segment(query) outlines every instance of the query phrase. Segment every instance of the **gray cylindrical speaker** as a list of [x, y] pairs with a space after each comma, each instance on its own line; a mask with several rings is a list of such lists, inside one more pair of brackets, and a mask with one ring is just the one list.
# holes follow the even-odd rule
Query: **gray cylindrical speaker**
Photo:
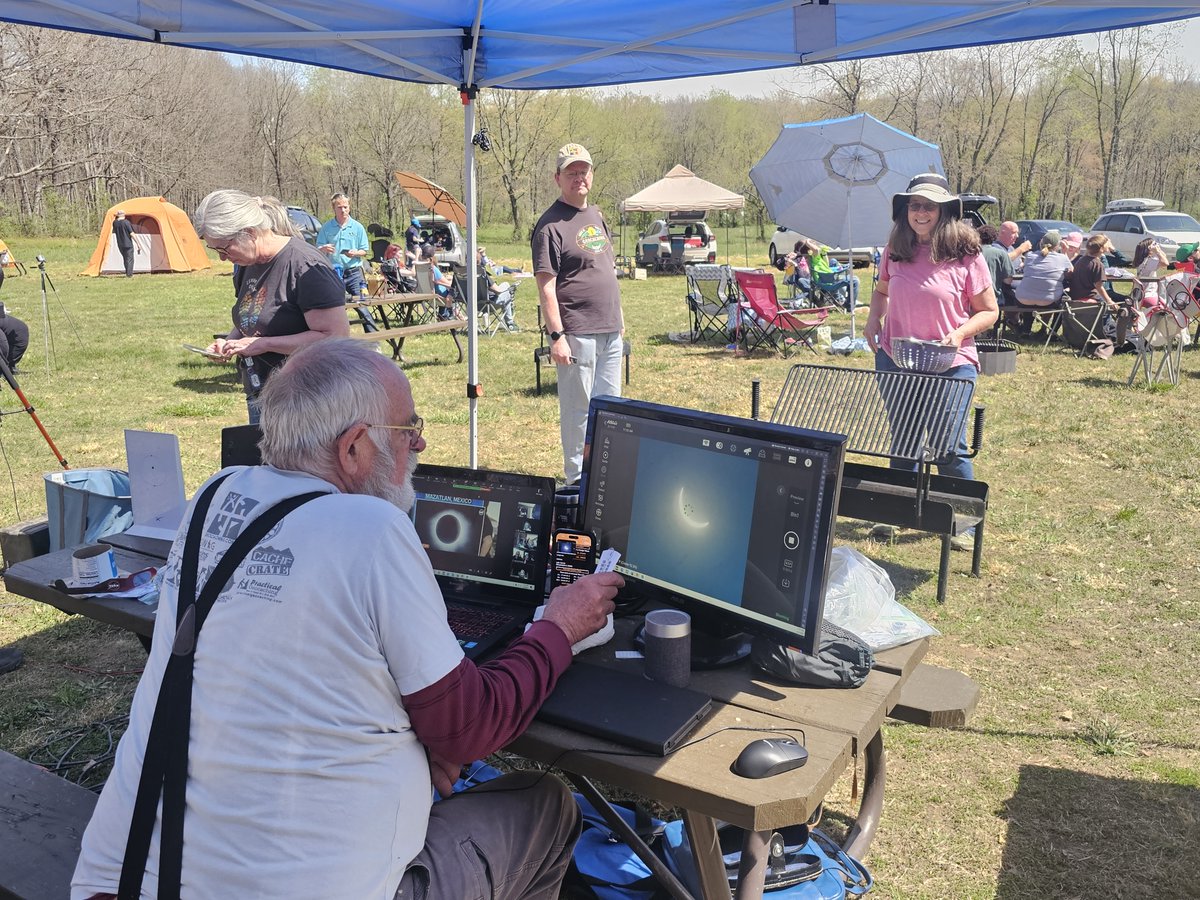
[[682, 611], [671, 609], [659, 609], [646, 613], [644, 635], [644, 673], [647, 678], [677, 687], [686, 687], [690, 681], [691, 659], [691, 617]]

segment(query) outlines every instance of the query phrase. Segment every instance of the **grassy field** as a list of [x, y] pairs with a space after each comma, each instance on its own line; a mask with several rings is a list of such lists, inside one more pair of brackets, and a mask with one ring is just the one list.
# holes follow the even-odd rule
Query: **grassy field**
[[[934, 730], [892, 723], [885, 728], [889, 783], [883, 822], [870, 856], [878, 896], [888, 898], [1017, 898], [1200, 897], [1200, 644], [1195, 537], [1200, 530], [1195, 416], [1200, 403], [1200, 352], [1185, 353], [1181, 385], [1166, 390], [1124, 386], [1132, 358], [1092, 361], [1026, 347], [1014, 375], [982, 379], [977, 397], [988, 406], [986, 442], [976, 468], [993, 496], [981, 579], [970, 578], [968, 554], [954, 554], [946, 605], [935, 604], [937, 539], [904, 532], [893, 545], [870, 544], [862, 523], [841, 521], [836, 539], [864, 551], [889, 571], [903, 601], [942, 630], [928, 661], [962, 670], [983, 687], [979, 710], [964, 730]], [[231, 292], [228, 266], [192, 275], [96, 279], [76, 277], [92, 250], [82, 242], [14, 240], [11, 249], [27, 263], [42, 253], [59, 292], [48, 299], [55, 353], [47, 375], [37, 271], [7, 280], [0, 298], [34, 330], [21, 384], [72, 467], [124, 465], [123, 428], [169, 430], [180, 436], [189, 491], [217, 467], [220, 427], [245, 421], [244, 401], [230, 369], [181, 350], [181, 342], [201, 344], [227, 326]], [[0, 749], [33, 755], [69, 731], [125, 712], [144, 654], [127, 634], [7, 594], [0, 601], [0, 644], [24, 649], [25, 667], [0, 679]], [[768, 407], [790, 363], [764, 354], [742, 359], [717, 347], [672, 343], [667, 333], [687, 329], [682, 276], [621, 282], [634, 365], [628, 396], [746, 416], [752, 377], [760, 378]], [[555, 395], [533, 393], [534, 291], [520, 288], [516, 315], [524, 331], [481, 340], [480, 463], [553, 475], [560, 471]], [[406, 348], [418, 410], [429, 424], [427, 460], [462, 464], [467, 460], [466, 371], [445, 334], [413, 339]], [[44, 514], [42, 474], [57, 466], [27, 415], [0, 418], [3, 461], [12, 484], [0, 493], [0, 520], [6, 524]], [[528, 263], [528, 249], [485, 232], [490, 254], [497, 260]], [[830, 804], [833, 818], [854, 808], [847, 776]], [[5, 411], [17, 405], [6, 389], [0, 395]], [[836, 364], [868, 366], [863, 355]]]

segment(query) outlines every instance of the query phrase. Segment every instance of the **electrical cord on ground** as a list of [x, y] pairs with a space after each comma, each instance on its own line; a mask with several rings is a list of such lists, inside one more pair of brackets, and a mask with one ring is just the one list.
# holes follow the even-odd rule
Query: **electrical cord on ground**
[[128, 713], [102, 721], [55, 733], [29, 755], [28, 760], [67, 780], [98, 793], [103, 787], [115, 756], [116, 745], [130, 723]]

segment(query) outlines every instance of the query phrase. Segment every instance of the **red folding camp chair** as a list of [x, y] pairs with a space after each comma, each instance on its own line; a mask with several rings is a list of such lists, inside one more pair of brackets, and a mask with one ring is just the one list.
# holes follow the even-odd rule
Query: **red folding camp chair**
[[773, 274], [737, 271], [735, 275], [742, 297], [740, 336], [745, 352], [749, 352], [766, 343], [786, 357], [795, 346], [804, 346], [816, 353], [813, 337], [817, 328], [825, 323], [833, 308], [826, 307], [789, 311], [781, 309], [777, 299], [775, 280]]

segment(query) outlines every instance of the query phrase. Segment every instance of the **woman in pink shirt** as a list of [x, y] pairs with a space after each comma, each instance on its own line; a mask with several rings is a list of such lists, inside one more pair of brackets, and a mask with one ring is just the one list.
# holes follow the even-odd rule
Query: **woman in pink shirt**
[[[980, 241], [973, 227], [961, 221], [962, 207], [960, 199], [949, 191], [945, 177], [931, 173], [915, 176], [905, 192], [893, 196], [893, 228], [880, 262], [879, 281], [873, 293], [864, 337], [876, 351], [875, 367], [879, 371], [900, 371], [891, 358], [891, 340], [904, 337], [938, 341], [958, 348], [954, 363], [944, 376], [974, 380], [979, 366], [973, 338], [993, 325], [999, 313], [989, 271], [980, 251]], [[975, 477], [964, 433], [956, 455], [936, 461], [940, 474], [963, 478]]]

